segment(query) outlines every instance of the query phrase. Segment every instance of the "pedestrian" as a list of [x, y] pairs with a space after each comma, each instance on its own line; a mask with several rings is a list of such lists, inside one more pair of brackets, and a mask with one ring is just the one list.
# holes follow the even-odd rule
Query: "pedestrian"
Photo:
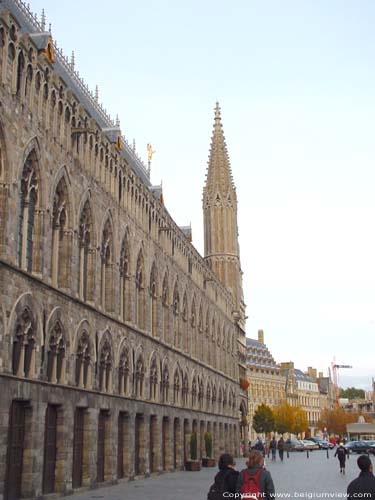
[[265, 469], [264, 464], [264, 459], [261, 453], [256, 450], [252, 450], [250, 453], [246, 464], [247, 468], [241, 471], [238, 478], [236, 490], [237, 494], [248, 495], [243, 498], [263, 498], [267, 500], [275, 499], [275, 487], [270, 472]]
[[367, 455], [361, 455], [357, 461], [358, 466], [361, 472], [358, 477], [351, 482], [348, 486], [347, 491], [347, 498], [351, 499], [363, 497], [363, 498], [375, 500], [375, 478], [373, 474], [373, 466], [370, 459]]
[[277, 443], [275, 437], [274, 435], [270, 443], [270, 448], [272, 457], [272, 461], [276, 461], [276, 455]]
[[259, 438], [257, 441], [255, 446], [254, 449], [262, 453], [264, 457], [264, 446], [261, 439]]
[[340, 469], [340, 473], [344, 475], [345, 475], [345, 466], [347, 451], [343, 445], [343, 444], [341, 441], [336, 451], [334, 456], [336, 457], [337, 456], [339, 461]]
[[277, 446], [279, 453], [279, 457], [281, 461], [283, 461], [284, 449], [284, 445], [285, 445], [282, 435], [278, 442]]
[[239, 473], [235, 468], [235, 462], [232, 455], [226, 453], [221, 455], [219, 459], [218, 466], [219, 470], [215, 477], [214, 482], [211, 486], [207, 496], [207, 500], [221, 500], [236, 493], [236, 487], [238, 479]]

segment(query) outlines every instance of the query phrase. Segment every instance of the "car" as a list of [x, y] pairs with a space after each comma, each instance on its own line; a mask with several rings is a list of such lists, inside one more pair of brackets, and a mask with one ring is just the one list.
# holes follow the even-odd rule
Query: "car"
[[357, 454], [366, 453], [373, 453], [372, 448], [373, 447], [367, 443], [369, 442], [363, 441], [350, 441], [344, 445], [345, 449], [350, 453], [359, 453]]
[[370, 440], [368, 441], [363, 441], [367, 444], [368, 448], [367, 452], [370, 454], [371, 454], [375, 455], [375, 441]]
[[303, 451], [305, 450], [304, 445], [301, 440], [293, 439], [290, 442], [290, 451]]
[[322, 449], [326, 449], [330, 448], [330, 449], [334, 447], [334, 445], [325, 440], [324, 441], [321, 437], [315, 436], [313, 437], [309, 437], [308, 440], [318, 444], [319, 448]]
[[304, 445], [304, 449], [313, 451], [311, 450], [319, 449], [319, 445], [316, 443], [307, 439], [305, 439], [301, 441]]

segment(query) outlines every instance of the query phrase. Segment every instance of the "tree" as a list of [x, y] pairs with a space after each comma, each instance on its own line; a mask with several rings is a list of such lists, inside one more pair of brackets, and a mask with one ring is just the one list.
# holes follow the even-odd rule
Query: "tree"
[[274, 408], [275, 425], [275, 429], [278, 433], [283, 434], [287, 432], [293, 432], [294, 418], [295, 413], [294, 408], [286, 402], [284, 402], [278, 406]]
[[268, 433], [274, 430], [275, 426], [275, 421], [273, 412], [271, 408], [265, 404], [261, 404], [257, 409], [255, 413], [254, 413], [252, 425], [254, 429], [257, 433]]
[[[346, 425], [350, 423], [358, 422], [358, 420], [360, 413], [356, 411], [351, 412], [347, 412], [342, 408], [336, 408], [332, 410], [326, 408], [321, 412], [321, 416], [317, 426], [323, 429], [326, 427], [330, 434], [334, 434], [343, 435], [346, 431]], [[371, 416], [364, 414], [365, 421], [372, 422]]]
[[361, 389], [358, 389], [354, 387], [350, 387], [346, 389], [344, 389], [340, 388], [339, 395], [340, 398], [348, 398], [349, 400], [358, 399], [364, 399], [365, 397], [365, 391]]
[[297, 435], [305, 431], [308, 427], [308, 422], [306, 413], [303, 409], [299, 407], [295, 407], [294, 410], [294, 423], [292, 428], [292, 432]]

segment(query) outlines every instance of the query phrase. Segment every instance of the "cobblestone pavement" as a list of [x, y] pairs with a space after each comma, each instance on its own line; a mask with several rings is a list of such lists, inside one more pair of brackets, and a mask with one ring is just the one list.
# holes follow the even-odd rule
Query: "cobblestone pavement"
[[[334, 494], [346, 493], [347, 486], [351, 480], [358, 476], [359, 470], [356, 463], [357, 455], [352, 455], [347, 462], [345, 477], [340, 475], [338, 461], [330, 450], [328, 459], [324, 450], [310, 452], [309, 460], [306, 453], [291, 453], [289, 459], [285, 457], [282, 463], [278, 460], [273, 464], [270, 459], [266, 459], [266, 468], [271, 472], [277, 493], [289, 493], [291, 498], [314, 498], [310, 493], [329, 493]], [[80, 500], [197, 500], [206, 500], [209, 487], [217, 470], [204, 468], [199, 472], [184, 472], [166, 473], [148, 478], [129, 482], [123, 482], [113, 486], [105, 487], [76, 494], [69, 498]], [[245, 465], [245, 459], [237, 459], [237, 467], [240, 471]], [[336, 494], [328, 497], [335, 498]]]

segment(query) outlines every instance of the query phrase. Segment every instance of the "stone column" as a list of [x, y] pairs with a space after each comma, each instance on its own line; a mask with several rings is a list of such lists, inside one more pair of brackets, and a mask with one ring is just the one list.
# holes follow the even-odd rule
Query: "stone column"
[[85, 410], [84, 421], [84, 436], [83, 459], [83, 463], [82, 486], [97, 487], [97, 463], [98, 423], [99, 409], [89, 408]]
[[25, 427], [25, 441], [23, 465], [23, 469], [22, 494], [26, 496], [32, 496], [37, 498], [42, 495], [43, 469], [44, 447], [44, 442], [45, 422], [47, 403], [40, 402], [35, 404], [32, 408], [26, 410]]

